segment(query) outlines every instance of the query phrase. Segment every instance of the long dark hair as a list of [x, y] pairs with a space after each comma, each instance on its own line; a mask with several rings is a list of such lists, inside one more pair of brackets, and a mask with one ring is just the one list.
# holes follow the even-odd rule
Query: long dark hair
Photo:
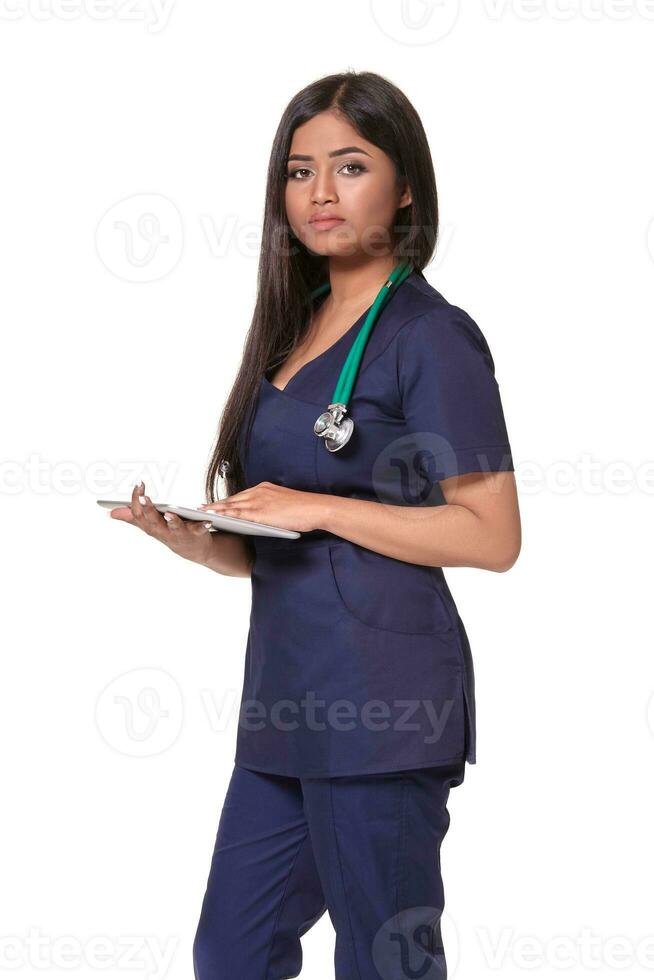
[[328, 257], [311, 254], [288, 226], [285, 204], [286, 164], [294, 129], [325, 110], [338, 110], [363, 137], [386, 153], [395, 165], [398, 181], [406, 180], [412, 192], [412, 203], [398, 210], [393, 231], [393, 255], [410, 260], [420, 274], [435, 252], [438, 230], [438, 205], [434, 169], [426, 135], [418, 114], [403, 92], [387, 79], [377, 73], [348, 71], [319, 78], [296, 94], [285, 109], [274, 138], [268, 168], [262, 238], [254, 314], [244, 342], [242, 363], [223, 410], [205, 481], [205, 491], [209, 504], [218, 499], [217, 477], [222, 474], [221, 463], [227, 460], [226, 487], [230, 495], [245, 488], [244, 472], [238, 449], [238, 436], [263, 375], [288, 357], [311, 320], [311, 291], [328, 279]]

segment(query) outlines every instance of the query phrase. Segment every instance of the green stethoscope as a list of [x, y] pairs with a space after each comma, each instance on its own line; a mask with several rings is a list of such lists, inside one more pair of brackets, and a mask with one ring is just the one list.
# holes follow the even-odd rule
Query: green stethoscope
[[[349, 400], [351, 396], [369, 336], [382, 309], [396, 289], [414, 270], [411, 262], [403, 262], [394, 268], [379, 292], [354, 343], [342, 368], [328, 409], [318, 417], [314, 425], [314, 433], [325, 440], [327, 451], [336, 452], [350, 440], [354, 426], [353, 419], [345, 417]], [[311, 300], [330, 290], [330, 283], [326, 282], [311, 292]]]

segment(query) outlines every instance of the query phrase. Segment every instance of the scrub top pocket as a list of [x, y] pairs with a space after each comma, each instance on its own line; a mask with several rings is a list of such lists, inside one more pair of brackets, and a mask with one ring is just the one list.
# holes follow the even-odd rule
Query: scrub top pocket
[[343, 539], [329, 544], [329, 555], [335, 583], [341, 600], [348, 612], [362, 623], [373, 628], [401, 633], [428, 634], [447, 632], [454, 628], [449, 611], [439, 589], [435, 570], [430, 567], [405, 562], [359, 546], [347, 540]]

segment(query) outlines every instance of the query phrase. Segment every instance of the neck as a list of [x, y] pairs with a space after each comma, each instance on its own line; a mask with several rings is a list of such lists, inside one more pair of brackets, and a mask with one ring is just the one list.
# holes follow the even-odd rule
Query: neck
[[388, 277], [401, 260], [391, 254], [386, 256], [372, 257], [367, 256], [363, 259], [332, 257], [329, 264], [330, 295], [331, 299], [330, 305], [334, 308], [346, 308], [360, 303], [371, 297], [371, 303]]

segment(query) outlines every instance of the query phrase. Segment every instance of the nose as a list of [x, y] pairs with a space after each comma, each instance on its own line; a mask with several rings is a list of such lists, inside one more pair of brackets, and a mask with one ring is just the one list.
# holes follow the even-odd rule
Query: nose
[[322, 205], [329, 201], [334, 203], [338, 198], [333, 177], [328, 167], [319, 169], [314, 180], [312, 190], [312, 199], [314, 203]]

